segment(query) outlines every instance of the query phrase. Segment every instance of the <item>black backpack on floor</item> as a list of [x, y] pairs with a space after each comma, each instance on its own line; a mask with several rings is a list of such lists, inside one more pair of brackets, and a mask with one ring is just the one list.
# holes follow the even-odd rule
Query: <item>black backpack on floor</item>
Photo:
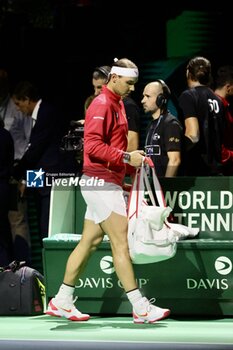
[[44, 313], [45, 297], [45, 293], [44, 278], [42, 274], [38, 271], [34, 269], [27, 266], [23, 266], [24, 262], [14, 261], [5, 267], [0, 267], [0, 316], [32, 315], [40, 315]]

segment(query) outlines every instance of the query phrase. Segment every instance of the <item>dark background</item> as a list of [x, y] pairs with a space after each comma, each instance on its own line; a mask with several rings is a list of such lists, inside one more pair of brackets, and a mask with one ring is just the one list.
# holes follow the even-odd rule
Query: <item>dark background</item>
[[[28, 79], [34, 81], [41, 89], [45, 95], [61, 104], [68, 119], [77, 119], [82, 117], [83, 106], [86, 96], [92, 93], [91, 76], [93, 69], [100, 65], [111, 64], [114, 58], [128, 57], [140, 66], [148, 62], [166, 59], [166, 23], [169, 19], [176, 18], [183, 10], [216, 12], [218, 16], [214, 36], [216, 50], [209, 55], [214, 69], [220, 64], [232, 64], [232, 47], [232, 12], [220, 4], [216, 5], [202, 1], [189, 2], [175, 1], [171, 7], [167, 2], [149, 1], [134, 1], [120, 0], [116, 1], [78, 0], [0, 0], [0, 66], [9, 72], [12, 87], [21, 79]], [[138, 91], [137, 99], [139, 97], [142, 91]]]

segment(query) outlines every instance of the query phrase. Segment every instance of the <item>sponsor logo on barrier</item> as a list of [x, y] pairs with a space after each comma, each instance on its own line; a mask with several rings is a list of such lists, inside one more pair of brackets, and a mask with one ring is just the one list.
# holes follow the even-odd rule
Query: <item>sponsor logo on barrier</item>
[[[187, 289], [211, 290], [226, 290], [229, 288], [228, 279], [224, 278], [221, 279], [217, 278], [202, 278], [198, 279], [188, 278], [186, 280]], [[232, 270], [232, 263], [230, 259], [225, 256], [221, 256], [216, 259], [214, 263], [214, 267], [217, 273], [221, 275], [229, 275]]]
[[222, 275], [228, 275], [232, 270], [232, 263], [230, 259], [224, 256], [221, 256], [217, 258], [215, 262], [215, 268], [218, 273]]
[[178, 223], [187, 225], [187, 226], [200, 229], [200, 231], [222, 232], [221, 231], [227, 232], [232, 231], [233, 223], [233, 216], [232, 212], [233, 206], [233, 196], [232, 192], [227, 190], [218, 191], [214, 191], [177, 191], [171, 192], [167, 191], [165, 194], [165, 200], [168, 206], [175, 208], [172, 215], [177, 219]]
[[187, 289], [209, 290], [216, 290], [214, 289], [221, 290], [225, 290], [229, 288], [227, 279], [215, 279], [217, 278], [211, 279], [207, 279], [209, 278], [204, 279], [200, 278], [202, 279], [197, 280], [190, 278], [188, 278], [187, 281]]
[[[78, 288], [84, 288], [95, 289], [100, 288], [105, 289], [109, 289], [117, 287], [122, 289], [123, 287], [118, 279], [116, 279], [114, 274], [114, 276], [112, 277], [95, 277], [79, 278], [77, 283], [75, 287]], [[99, 268], [100, 266], [100, 272], [101, 272], [108, 275], [113, 274], [115, 273], [115, 269], [113, 265], [113, 260], [112, 256], [107, 255], [103, 257], [102, 257], [100, 261]], [[137, 281], [139, 288], [141, 288], [146, 285], [149, 281], [149, 279], [147, 278], [138, 278]]]
[[100, 267], [103, 272], [107, 274], [111, 274], [115, 272], [115, 270], [113, 264], [113, 260], [112, 256], [106, 256], [102, 258], [100, 262]]

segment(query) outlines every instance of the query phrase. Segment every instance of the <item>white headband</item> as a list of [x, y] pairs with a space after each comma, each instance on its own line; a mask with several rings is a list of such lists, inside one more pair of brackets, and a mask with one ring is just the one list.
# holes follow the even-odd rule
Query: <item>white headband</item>
[[112, 74], [114, 73], [121, 76], [136, 78], [139, 76], [139, 73], [137, 68], [128, 68], [116, 66], [113, 66], [111, 69], [110, 74]]

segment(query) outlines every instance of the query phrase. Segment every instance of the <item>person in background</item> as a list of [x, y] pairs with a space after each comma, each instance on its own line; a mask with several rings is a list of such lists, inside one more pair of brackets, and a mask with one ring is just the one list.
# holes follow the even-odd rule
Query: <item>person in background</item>
[[0, 120], [0, 266], [7, 266], [11, 261], [13, 257], [12, 244], [12, 239], [10, 225], [8, 215], [9, 208], [10, 204], [9, 200], [10, 196], [10, 191], [9, 182], [12, 171], [14, 160], [14, 143], [11, 135], [9, 131], [4, 128], [4, 123], [1, 117]]
[[[14, 142], [14, 162], [16, 163], [21, 159], [27, 148], [30, 136], [32, 126], [32, 122], [31, 118], [26, 118], [21, 111], [18, 110], [11, 96], [9, 79], [8, 74], [4, 69], [0, 69], [0, 115], [4, 121], [5, 127], [10, 133]], [[14, 202], [9, 211], [9, 219], [13, 241], [14, 259], [27, 262], [25, 263], [30, 266], [31, 260], [31, 240], [28, 219], [27, 209], [28, 207], [26, 195], [21, 195], [19, 182], [12, 179], [10, 181], [10, 185], [12, 196], [12, 202]]]
[[[71, 128], [70, 129], [71, 132], [76, 129], [76, 130], [81, 127], [84, 127], [85, 121], [85, 117], [86, 111], [89, 106], [94, 99], [94, 98], [100, 94], [102, 87], [107, 82], [111, 67], [106, 65], [104, 66], [96, 67], [92, 74], [92, 84], [94, 89], [94, 93], [87, 97], [84, 103], [84, 108], [83, 119], [76, 120], [72, 120], [70, 123]], [[83, 161], [83, 151], [79, 152], [75, 152], [76, 154], [76, 159], [78, 166], [80, 175], [82, 173]]]
[[75, 286], [78, 277], [85, 267], [91, 254], [95, 251], [106, 233], [109, 238], [116, 273], [132, 306], [133, 312], [133, 319], [135, 323], [153, 323], [166, 317], [170, 314], [170, 310], [161, 308], [154, 305], [142, 294], [137, 285], [129, 252], [127, 236], [128, 222], [122, 185], [124, 181], [126, 163], [136, 167], [141, 166], [145, 153], [141, 150], [126, 153], [128, 126], [122, 96], [133, 90], [138, 78], [138, 67], [126, 57], [114, 62], [109, 75], [109, 82], [102, 87], [102, 91], [92, 102], [88, 108], [86, 113], [84, 133], [84, 163], [82, 180], [87, 184], [93, 177], [101, 182], [101, 187], [95, 186], [82, 186], [81, 191], [87, 206], [85, 216], [83, 230], [80, 241], [68, 258], [63, 281], [55, 297], [50, 299], [46, 314], [59, 317], [63, 316], [73, 321], [86, 321], [91, 317], [78, 311], [74, 303], [74, 294]]
[[123, 101], [126, 112], [126, 115], [128, 123], [128, 142], [127, 151], [130, 152], [135, 150], [138, 149], [139, 145], [139, 140], [140, 120], [140, 110], [134, 99], [129, 95], [128, 95], [124, 97], [123, 96]]
[[86, 98], [85, 102], [84, 103], [84, 117], [87, 109], [94, 98], [100, 94], [102, 87], [107, 82], [111, 67], [106, 65], [104, 66], [96, 67], [92, 74], [92, 84], [94, 89], [94, 93]]
[[[127, 152], [131, 152], [138, 149], [139, 145], [140, 127], [140, 119], [141, 115], [139, 107], [135, 101], [130, 95], [131, 93], [127, 95], [122, 97], [126, 113], [126, 115], [128, 123], [128, 139]], [[128, 164], [126, 166], [126, 176], [130, 176], [133, 180], [133, 178], [135, 174], [135, 167], [133, 167]]]
[[226, 66], [222, 66], [218, 69], [215, 81], [215, 92], [221, 99], [225, 109], [225, 115], [223, 135], [222, 154], [222, 161], [223, 165], [222, 170], [223, 175], [229, 176], [233, 176], [233, 114], [232, 109], [233, 105], [229, 103], [231, 102], [233, 95], [233, 66], [229, 65], [224, 65]]
[[163, 80], [159, 79], [149, 83], [144, 87], [143, 96], [141, 102], [146, 113], [150, 113], [152, 117], [152, 121], [149, 125], [146, 136], [145, 147], [146, 155], [152, 159], [158, 176], [161, 177], [173, 177], [177, 175], [181, 161], [182, 142], [183, 136], [183, 130], [179, 120], [168, 111], [167, 106], [171, 94], [169, 88]]
[[[44, 98], [42, 99], [41, 94], [35, 85], [28, 81], [21, 81], [16, 86], [13, 92], [13, 100], [20, 111], [32, 119], [33, 126], [27, 150], [14, 169], [13, 173], [14, 177], [22, 183], [22, 193], [24, 192], [26, 183], [26, 176], [27, 170], [36, 171], [35, 175], [35, 179], [41, 178], [47, 174], [57, 174], [58, 178], [60, 173], [67, 172], [72, 173], [74, 168], [69, 168], [70, 165], [66, 163], [65, 155], [63, 156], [60, 149], [62, 135], [64, 134], [62, 117], [59, 112], [57, 107]], [[51, 186], [45, 184], [34, 188], [28, 186], [27, 190], [30, 190], [34, 197], [38, 216], [40, 237], [42, 246], [42, 239], [48, 235], [49, 213]]]
[[198, 56], [191, 59], [188, 63], [186, 69], [186, 74], [188, 89], [182, 92], [178, 100], [182, 113], [181, 117], [185, 135], [184, 140], [185, 151], [183, 157], [184, 175], [189, 176], [213, 176], [222, 174], [221, 159], [221, 151], [223, 132], [224, 110], [221, 100], [209, 86], [212, 82], [211, 63], [206, 57]]

